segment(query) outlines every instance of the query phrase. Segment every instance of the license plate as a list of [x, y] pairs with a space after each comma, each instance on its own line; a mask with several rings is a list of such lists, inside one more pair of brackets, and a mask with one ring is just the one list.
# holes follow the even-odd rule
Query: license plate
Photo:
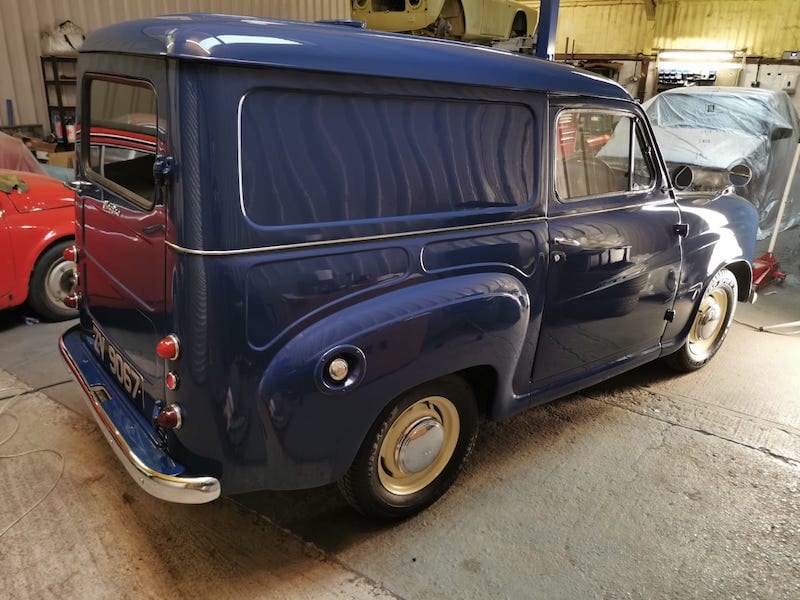
[[93, 346], [93, 350], [101, 361], [112, 372], [119, 383], [134, 400], [141, 400], [142, 377], [123, 357], [121, 353], [111, 344], [97, 326], [93, 324], [92, 327], [94, 339]]

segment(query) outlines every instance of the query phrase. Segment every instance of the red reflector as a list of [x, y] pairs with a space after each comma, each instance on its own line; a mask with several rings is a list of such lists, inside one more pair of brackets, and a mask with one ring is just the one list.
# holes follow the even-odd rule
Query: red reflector
[[78, 261], [79, 252], [77, 246], [73, 245], [64, 249], [62, 255], [65, 261], [76, 262]]
[[166, 385], [170, 390], [174, 390], [178, 388], [179, 382], [178, 376], [173, 372], [168, 372], [165, 379]]
[[177, 404], [171, 404], [162, 409], [157, 416], [156, 421], [160, 427], [168, 429], [179, 429], [182, 425], [182, 412], [180, 408]]
[[174, 360], [178, 358], [180, 351], [179, 341], [176, 335], [170, 334], [158, 342], [156, 349], [157, 356], [167, 360]]
[[63, 300], [63, 304], [72, 309], [77, 309], [81, 296], [80, 292], [76, 292], [66, 296]]

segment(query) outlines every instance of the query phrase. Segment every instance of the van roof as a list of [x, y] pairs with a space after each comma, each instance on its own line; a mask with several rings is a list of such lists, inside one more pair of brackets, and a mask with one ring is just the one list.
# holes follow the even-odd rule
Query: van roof
[[408, 35], [386, 33], [329, 23], [310, 23], [218, 14], [176, 14], [115, 24], [98, 30], [89, 35], [81, 48], [81, 53], [106, 52], [166, 56], [191, 60], [217, 61], [328, 72], [369, 75], [593, 96], [631, 100], [625, 88], [605, 78], [585, 71], [524, 55], [476, 45]]

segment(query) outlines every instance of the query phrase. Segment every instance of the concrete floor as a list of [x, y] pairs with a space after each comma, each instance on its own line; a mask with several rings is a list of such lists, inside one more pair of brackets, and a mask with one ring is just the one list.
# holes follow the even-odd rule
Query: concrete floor
[[299, 492], [245, 494], [202, 506], [176, 506], [149, 497], [130, 480], [86, 415], [80, 395], [57, 354], [54, 341], [64, 324], [26, 324], [24, 310], [0, 312], [0, 443], [2, 456], [41, 451], [0, 460], [0, 598], [217, 597], [254, 598], [800, 598], [800, 336], [775, 335], [750, 328], [800, 320], [800, 283], [794, 275], [782, 286], [769, 287], [755, 306], [740, 306], [728, 340], [713, 361], [698, 373], [678, 376], [655, 363], [502, 423], [484, 423], [472, 460], [455, 486], [442, 500], [417, 518], [389, 527], [378, 527], [354, 515], [332, 487]]

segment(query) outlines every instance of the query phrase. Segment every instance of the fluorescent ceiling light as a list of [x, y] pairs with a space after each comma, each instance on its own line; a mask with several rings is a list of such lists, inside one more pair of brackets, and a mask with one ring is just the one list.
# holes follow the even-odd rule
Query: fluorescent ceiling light
[[696, 61], [719, 62], [725, 62], [733, 60], [735, 54], [731, 51], [698, 51], [676, 50], [666, 50], [660, 52], [658, 56], [659, 60], [666, 61]]

